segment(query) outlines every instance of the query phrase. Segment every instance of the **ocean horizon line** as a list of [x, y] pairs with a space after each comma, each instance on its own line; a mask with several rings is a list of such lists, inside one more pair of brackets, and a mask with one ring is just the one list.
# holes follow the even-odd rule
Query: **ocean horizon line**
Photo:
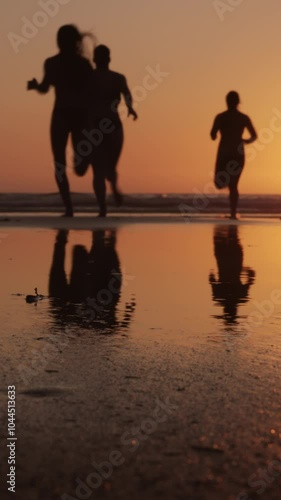
[[[111, 212], [124, 213], [181, 213], [196, 214], [229, 213], [229, 199], [227, 193], [215, 193], [210, 195], [202, 193], [130, 193], [124, 195], [124, 203], [121, 208], [116, 209], [112, 195], [108, 195], [108, 203]], [[0, 213], [19, 212], [26, 213], [28, 212], [47, 213], [62, 212], [62, 205], [59, 193], [0, 193]], [[239, 212], [251, 214], [281, 214], [281, 194], [241, 194], [239, 204]], [[76, 213], [96, 212], [97, 208], [97, 202], [93, 193], [85, 193], [74, 192], [71, 196]]]

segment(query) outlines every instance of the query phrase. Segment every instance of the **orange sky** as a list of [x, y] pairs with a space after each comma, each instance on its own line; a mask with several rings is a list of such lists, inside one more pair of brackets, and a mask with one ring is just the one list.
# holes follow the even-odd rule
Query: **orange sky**
[[[212, 177], [217, 145], [208, 138], [214, 115], [223, 110], [225, 93], [233, 89], [239, 91], [242, 103], [240, 109], [251, 117], [260, 137], [257, 143], [248, 147], [248, 161], [241, 182], [241, 193], [281, 193], [281, 61], [280, 0], [139, 0], [51, 0], [55, 15], [42, 17], [39, 13], [48, 0], [12, 0], [1, 4], [2, 38], [0, 53], [3, 63], [1, 105], [1, 192], [56, 192], [49, 141], [49, 125], [54, 93], [44, 96], [25, 90], [26, 81], [33, 77], [41, 78], [43, 61], [56, 52], [55, 38], [58, 27], [67, 23], [76, 23], [80, 29], [94, 31], [99, 43], [108, 44], [112, 50], [112, 69], [126, 74], [131, 89], [138, 99], [148, 71], [147, 67], [154, 69], [159, 65], [162, 72], [169, 73], [151, 90], [145, 91], [146, 96], [136, 105], [140, 121], [125, 120], [125, 145], [119, 166], [121, 186], [124, 192], [202, 192]], [[69, 167], [71, 190], [91, 192], [91, 171], [82, 179], [76, 178]], [[31, 38], [26, 39], [23, 17], [46, 25], [36, 29]], [[24, 37], [17, 46], [11, 33]]]

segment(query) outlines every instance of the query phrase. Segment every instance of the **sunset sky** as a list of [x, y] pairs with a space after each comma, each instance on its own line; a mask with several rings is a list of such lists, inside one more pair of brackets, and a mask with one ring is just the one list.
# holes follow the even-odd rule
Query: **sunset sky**
[[[2, 65], [1, 122], [1, 192], [56, 192], [49, 138], [49, 124], [54, 99], [53, 90], [46, 96], [26, 91], [26, 81], [34, 77], [41, 79], [44, 60], [56, 53], [56, 32], [62, 24], [75, 23], [83, 31], [93, 31], [99, 43], [107, 44], [112, 50], [112, 69], [125, 74], [135, 97], [139, 120], [124, 119], [125, 144], [119, 167], [121, 188], [126, 192], [185, 192], [202, 191], [212, 178], [217, 145], [210, 140], [209, 132], [215, 115], [225, 109], [225, 95], [230, 90], [237, 90], [242, 98], [240, 109], [251, 117], [259, 136], [258, 142], [248, 147], [248, 161], [240, 184], [242, 193], [281, 193], [281, 65], [280, 0], [102, 0], [48, 0], [58, 12], [52, 17], [38, 14], [47, 0], [10, 0], [1, 4], [2, 38], [0, 53]], [[91, 171], [82, 179], [75, 177], [72, 171], [70, 153], [68, 171], [72, 191], [91, 192]], [[144, 89], [145, 77], [158, 67], [165, 74], [150, 91]], [[35, 31], [28, 40], [24, 35], [25, 18], [46, 24]], [[21, 42], [16, 45], [12, 33], [22, 37]]]

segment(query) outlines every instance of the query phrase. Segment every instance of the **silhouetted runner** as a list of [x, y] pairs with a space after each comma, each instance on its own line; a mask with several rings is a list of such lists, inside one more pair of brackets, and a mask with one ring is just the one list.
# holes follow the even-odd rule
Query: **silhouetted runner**
[[49, 90], [50, 86], [54, 86], [56, 98], [51, 123], [51, 142], [55, 165], [55, 177], [65, 208], [65, 216], [73, 216], [73, 211], [66, 171], [66, 147], [69, 135], [70, 134], [74, 147], [80, 139], [82, 129], [85, 125], [87, 117], [87, 108], [89, 104], [85, 98], [85, 88], [87, 81], [92, 75], [93, 69], [89, 61], [81, 55], [83, 36], [74, 25], [65, 25], [60, 28], [57, 35], [57, 42], [60, 50], [59, 54], [46, 60], [44, 64], [44, 76], [41, 84], [35, 79], [28, 82], [28, 90], [36, 90], [45, 95]]
[[[94, 172], [93, 187], [99, 206], [99, 217], [105, 217], [107, 212], [106, 203], [106, 179], [111, 183], [112, 190], [117, 206], [122, 204], [123, 198], [117, 187], [117, 165], [122, 150], [124, 137], [123, 132], [123, 126], [117, 109], [123, 94], [128, 110], [128, 116], [132, 115], [135, 121], [137, 118], [137, 114], [133, 108], [132, 101], [132, 96], [127, 84], [125, 76], [109, 69], [110, 57], [110, 52], [109, 48], [103, 45], [99, 45], [94, 52], [94, 60], [96, 67], [93, 73], [89, 90], [91, 104], [90, 119], [92, 132], [99, 131], [98, 138], [94, 143], [92, 158], [92, 164]], [[76, 173], [81, 176], [84, 174], [88, 164], [75, 166]]]
[[[256, 140], [257, 134], [249, 117], [237, 110], [240, 101], [238, 93], [233, 90], [227, 94], [226, 99], [228, 110], [216, 116], [211, 132], [211, 137], [214, 141], [217, 137], [217, 133], [220, 132], [221, 136], [217, 157], [215, 171], [215, 184], [218, 189], [228, 187], [229, 191], [231, 219], [236, 219], [237, 206], [239, 197], [238, 184], [245, 163], [244, 144], [250, 144]], [[243, 140], [242, 136], [245, 129], [249, 131], [251, 137]]]

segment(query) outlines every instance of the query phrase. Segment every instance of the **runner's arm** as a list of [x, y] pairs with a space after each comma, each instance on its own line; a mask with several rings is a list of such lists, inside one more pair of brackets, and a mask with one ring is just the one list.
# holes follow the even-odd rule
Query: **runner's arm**
[[44, 94], [48, 92], [51, 84], [50, 80], [50, 76], [49, 73], [50, 73], [48, 61], [47, 59], [44, 64], [44, 74], [42, 82], [40, 83], [34, 78], [27, 83], [27, 90], [36, 90], [40, 93]]
[[216, 140], [218, 131], [220, 130], [219, 115], [217, 115], [214, 121], [214, 123], [210, 133], [212, 140]]
[[249, 117], [247, 117], [247, 121], [245, 127], [248, 130], [250, 134], [250, 138], [246, 139], [243, 140], [244, 144], [250, 144], [254, 142], [257, 138], [257, 134], [255, 129]]
[[122, 75], [121, 86], [121, 93], [124, 97], [124, 99], [128, 109], [128, 116], [132, 115], [135, 121], [138, 117], [138, 116], [133, 107], [133, 102], [132, 95], [129, 88], [127, 84], [126, 78]]

